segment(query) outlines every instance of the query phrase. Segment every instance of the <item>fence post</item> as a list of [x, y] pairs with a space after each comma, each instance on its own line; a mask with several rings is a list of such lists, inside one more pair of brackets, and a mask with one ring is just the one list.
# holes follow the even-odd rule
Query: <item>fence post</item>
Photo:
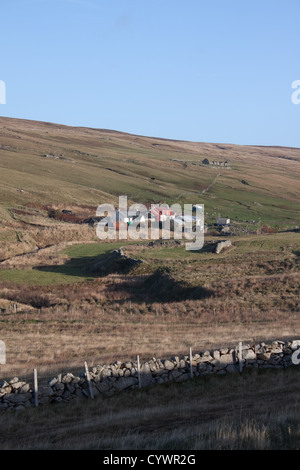
[[34, 389], [34, 404], [36, 408], [38, 405], [38, 381], [37, 374], [37, 370], [36, 367], [33, 371], [33, 375]]
[[89, 388], [90, 396], [93, 400], [94, 397], [91, 384], [89, 372], [86, 360], [85, 363], [85, 368], [87, 380]]
[[137, 367], [138, 381], [138, 385], [140, 389], [141, 387], [141, 382], [140, 367], [139, 355], [137, 355]]
[[190, 367], [190, 377], [193, 378], [193, 374], [192, 363], [192, 350], [190, 347], [189, 351], [189, 355]]
[[242, 342], [239, 342], [239, 371], [242, 372], [243, 366], [242, 350]]

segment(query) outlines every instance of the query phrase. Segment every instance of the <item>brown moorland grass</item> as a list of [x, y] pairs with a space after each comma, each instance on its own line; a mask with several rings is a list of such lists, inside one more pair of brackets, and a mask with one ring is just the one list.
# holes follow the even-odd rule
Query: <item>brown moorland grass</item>
[[68, 311], [56, 310], [52, 312], [46, 309], [38, 313], [34, 311], [30, 313], [4, 314], [0, 315], [1, 339], [6, 342], [7, 354], [7, 363], [1, 366], [1, 374], [3, 378], [10, 378], [15, 375], [30, 376], [33, 368], [37, 367], [42, 375], [48, 378], [60, 371], [81, 370], [86, 359], [91, 366], [135, 359], [139, 354], [142, 361], [153, 357], [164, 358], [188, 353], [190, 346], [195, 352], [214, 347], [236, 346], [241, 341], [253, 343], [265, 340], [288, 339], [298, 339], [299, 323], [299, 315], [275, 311], [268, 315], [255, 317], [238, 315], [230, 320], [218, 315], [214, 316], [213, 312], [205, 316], [198, 316], [190, 312], [185, 305], [175, 307], [176, 313], [162, 310], [159, 305], [150, 313], [139, 313], [129, 305], [119, 311], [91, 309], [87, 312], [72, 310]]
[[[283, 370], [263, 370], [247, 369], [241, 374], [231, 374], [223, 376], [208, 376], [196, 378], [180, 384], [170, 383], [118, 394], [112, 397], [97, 396], [94, 400], [80, 399], [64, 404], [59, 404], [13, 412], [0, 414], [0, 449], [5, 450], [11, 449], [20, 450], [105, 450], [192, 450], [296, 450], [300, 448], [299, 381], [299, 366]], [[98, 452], [96, 458], [101, 460], [102, 454]]]
[[[133, 358], [138, 354], [142, 357], [163, 357], [187, 352], [189, 347], [200, 350], [213, 346], [218, 347], [236, 342], [286, 338], [299, 336], [299, 270], [298, 239], [295, 234], [272, 234], [267, 236], [236, 237], [233, 248], [218, 257], [208, 252], [190, 254], [180, 247], [160, 247], [147, 250], [141, 245], [129, 246], [124, 250], [133, 255], [142, 257], [147, 253], [146, 261], [132, 273], [87, 278], [88, 274], [84, 270], [87, 260], [98, 258], [85, 255], [98, 253], [102, 246], [90, 244], [61, 245], [59, 249], [51, 248], [42, 250], [33, 256], [15, 257], [1, 265], [0, 276], [12, 273], [21, 276], [19, 282], [6, 280], [0, 282], [1, 307], [0, 318], [0, 338], [7, 343], [7, 364], [0, 367], [4, 376], [28, 372], [35, 366], [52, 372], [58, 366], [65, 370], [74, 367], [81, 367], [85, 359], [91, 364], [111, 362]], [[166, 268], [167, 276], [154, 273], [158, 268]], [[47, 269], [40, 271], [40, 264], [48, 265]], [[44, 275], [50, 284], [40, 282]], [[26, 283], [33, 274], [32, 283]], [[13, 307], [14, 303], [18, 305], [17, 312]]]

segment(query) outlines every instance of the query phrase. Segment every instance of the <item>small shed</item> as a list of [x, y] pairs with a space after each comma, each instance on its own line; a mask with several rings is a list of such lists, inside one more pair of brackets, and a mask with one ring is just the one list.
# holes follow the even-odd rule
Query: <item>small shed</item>
[[216, 225], [223, 226], [229, 225], [230, 223], [230, 218], [226, 218], [218, 217], [216, 221]]

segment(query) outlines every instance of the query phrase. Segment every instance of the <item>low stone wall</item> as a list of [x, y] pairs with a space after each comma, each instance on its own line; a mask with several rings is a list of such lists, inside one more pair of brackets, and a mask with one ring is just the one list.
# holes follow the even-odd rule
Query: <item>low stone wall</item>
[[[277, 340], [270, 343], [261, 343], [254, 345], [239, 345], [235, 348], [222, 348], [214, 350], [208, 350], [193, 354], [180, 357], [176, 356], [165, 360], [153, 358], [139, 366], [138, 361], [118, 362], [108, 365], [98, 365], [90, 369], [87, 375], [86, 370], [77, 376], [70, 373], [60, 374], [50, 379], [45, 387], [38, 386], [38, 405], [50, 403], [65, 402], [78, 398], [96, 396], [102, 394], [106, 396], [111, 396], [123, 390], [130, 390], [151, 385], [164, 383], [169, 381], [180, 382], [195, 377], [200, 377], [207, 374], [223, 374], [239, 372], [246, 368], [269, 368], [282, 369], [293, 365], [292, 358], [293, 353], [300, 348], [300, 340], [284, 341]], [[16, 377], [7, 381], [3, 379], [0, 383], [0, 410], [17, 409], [22, 409], [36, 405], [35, 396], [32, 385]]]

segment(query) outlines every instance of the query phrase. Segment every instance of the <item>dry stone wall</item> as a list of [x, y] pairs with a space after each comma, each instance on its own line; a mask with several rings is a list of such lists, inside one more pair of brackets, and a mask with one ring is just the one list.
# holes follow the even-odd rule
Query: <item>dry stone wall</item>
[[[293, 365], [292, 355], [299, 350], [300, 356], [300, 340], [282, 341], [278, 340], [268, 343], [263, 342], [255, 345], [239, 345], [234, 348], [224, 348], [203, 351], [198, 353], [184, 356], [177, 356], [166, 359], [158, 359], [154, 358], [139, 365], [138, 361], [118, 362], [108, 365], [98, 365], [82, 372], [77, 376], [70, 372], [52, 377], [45, 386], [38, 386], [38, 405], [51, 403], [68, 402], [76, 398], [93, 397], [100, 395], [111, 396], [124, 390], [133, 390], [140, 387], [145, 387], [155, 384], [160, 384], [171, 381], [179, 382], [209, 374], [217, 374], [222, 375], [230, 373], [239, 372], [246, 368], [268, 368], [283, 369]], [[0, 383], [0, 410], [23, 409], [37, 405], [36, 396], [33, 389], [33, 385], [16, 377], [7, 381], [3, 379]]]

